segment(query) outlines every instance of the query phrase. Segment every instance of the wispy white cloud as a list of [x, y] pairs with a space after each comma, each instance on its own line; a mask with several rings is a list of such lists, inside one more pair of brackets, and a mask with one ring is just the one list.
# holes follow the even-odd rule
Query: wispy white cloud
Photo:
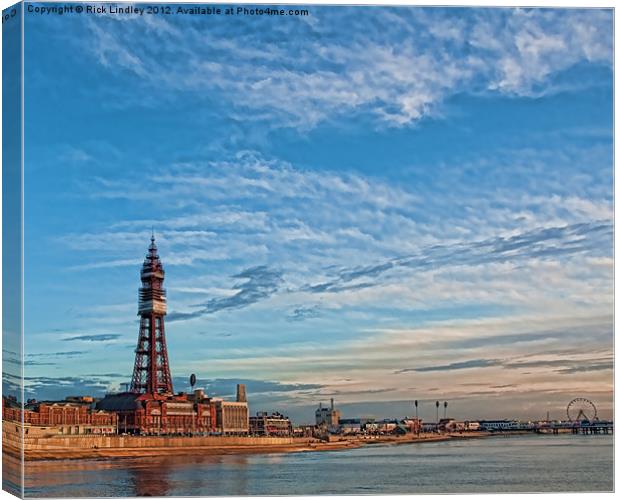
[[[95, 185], [87, 186], [88, 195], [98, 199], [116, 198], [153, 203], [159, 213], [172, 215], [157, 218], [120, 221], [98, 232], [64, 235], [58, 240], [75, 251], [111, 251], [117, 257], [79, 264], [72, 269], [81, 270], [140, 264], [133, 255], [142, 250], [150, 227], [155, 227], [169, 266], [194, 266], [200, 262], [224, 262], [205, 278], [190, 277], [185, 288], [215, 287], [228, 292], [214, 294], [211, 300], [227, 300], [236, 293], [232, 277], [255, 263], [281, 269], [285, 284], [271, 296], [290, 292], [314, 303], [312, 296], [328, 294], [332, 305], [371, 303], [376, 300], [407, 308], [407, 301], [430, 307], [446, 301], [527, 304], [528, 289], [542, 273], [547, 282], [568, 290], [588, 290], [574, 296], [574, 301], [590, 304], [608, 291], [609, 282], [596, 280], [609, 272], [605, 265], [611, 254], [610, 226], [612, 203], [606, 192], [599, 192], [573, 170], [565, 170], [563, 186], [554, 176], [555, 168], [539, 179], [535, 191], [528, 184], [507, 186], [464, 183], [452, 187], [440, 185], [426, 192], [420, 186], [396, 184], [356, 174], [301, 170], [287, 163], [245, 152], [228, 161], [177, 164], [169, 175], [156, 171], [150, 180], [95, 180]], [[462, 167], [471, 174], [482, 167], [490, 178], [510, 167], [483, 162], [479, 165]], [[560, 264], [569, 261], [588, 275], [582, 288], [574, 285], [585, 276], [568, 276]], [[182, 191], [187, 204], [181, 216], [164, 201]], [[512, 176], [531, 175], [540, 159], [528, 160], [528, 167], [513, 166]], [[542, 282], [536, 286], [546, 292], [538, 298], [548, 306], [559, 295]], [[184, 301], [185, 317], [200, 317], [199, 307], [187, 312], [190, 301]], [[521, 287], [516, 272], [528, 278]], [[443, 173], [459, 174], [457, 169], [445, 168]], [[230, 265], [237, 260], [248, 265]], [[436, 197], [437, 192], [453, 194]]]
[[[180, 19], [152, 19], [152, 15], [132, 18], [101, 16], [88, 21], [89, 31], [80, 36], [80, 43], [105, 68], [122, 70], [148, 88], [150, 94], [161, 90], [166, 99], [172, 98], [171, 93], [216, 94], [228, 102], [230, 115], [238, 119], [268, 121], [274, 126], [290, 126], [306, 129], [344, 114], [369, 113], [380, 123], [396, 126], [408, 125], [428, 116], [440, 114], [443, 101], [458, 92], [496, 92], [509, 95], [536, 96], [555, 91], [554, 76], [582, 62], [611, 66], [612, 42], [612, 10], [592, 9], [479, 9], [468, 12], [449, 9], [374, 8], [371, 16], [363, 15], [358, 7], [340, 8], [338, 12], [314, 5], [310, 18], [286, 18], [276, 27], [267, 20], [238, 20], [234, 23], [209, 23], [209, 29], [183, 18], [183, 29], [177, 24]], [[164, 43], [169, 57], [162, 58], [158, 49]], [[273, 43], [273, 39], [286, 40], [285, 46]]]

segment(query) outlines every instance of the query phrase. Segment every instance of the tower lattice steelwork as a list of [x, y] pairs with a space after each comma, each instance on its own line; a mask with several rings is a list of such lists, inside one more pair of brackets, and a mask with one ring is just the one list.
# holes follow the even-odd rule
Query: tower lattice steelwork
[[166, 293], [163, 287], [164, 275], [163, 267], [158, 254], [154, 236], [152, 236], [150, 245], [141, 272], [141, 279], [142, 285], [139, 291], [139, 305], [140, 327], [131, 386], [131, 392], [167, 395], [174, 393], [168, 360], [165, 336], [164, 318], [167, 309], [166, 302]]

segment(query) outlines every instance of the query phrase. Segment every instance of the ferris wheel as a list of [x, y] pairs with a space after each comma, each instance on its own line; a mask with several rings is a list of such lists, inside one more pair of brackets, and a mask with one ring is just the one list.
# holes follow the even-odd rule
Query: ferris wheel
[[597, 409], [593, 402], [588, 399], [579, 397], [570, 401], [567, 406], [567, 416], [570, 421], [580, 421], [585, 420], [592, 421], [597, 420]]

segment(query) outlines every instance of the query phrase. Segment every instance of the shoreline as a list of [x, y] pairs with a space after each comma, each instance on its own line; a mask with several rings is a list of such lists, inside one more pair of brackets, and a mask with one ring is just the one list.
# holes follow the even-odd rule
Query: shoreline
[[[153, 446], [93, 447], [89, 448], [52, 446], [36, 449], [24, 449], [24, 460], [30, 462], [68, 460], [130, 458], [171, 456], [209, 456], [243, 454], [295, 453], [304, 452], [337, 451], [375, 445], [396, 445], [446, 441], [454, 439], [470, 439], [487, 437], [498, 433], [476, 432], [464, 434], [431, 434], [416, 436], [397, 437], [393, 436], [379, 437], [372, 439], [354, 438], [329, 441], [315, 441], [310, 439], [298, 442], [280, 443], [249, 444], [245, 445], [231, 444], [187, 446]], [[3, 448], [5, 453], [19, 459], [22, 452], [14, 446], [8, 446], [5, 441]]]
[[[323, 494], [327, 495], [372, 494], [410, 494], [414, 489], [419, 494], [456, 493], [454, 487], [473, 488], [462, 493], [476, 494], [493, 493], [504, 488], [508, 480], [516, 493], [558, 491], [558, 483], [565, 491], [577, 491], [573, 484], [563, 481], [567, 472], [564, 460], [568, 455], [580, 459], [568, 461], [568, 472], [573, 475], [582, 473], [584, 465], [594, 465], [599, 474], [583, 476], [592, 484], [580, 484], [579, 491], [611, 491], [613, 470], [613, 436], [598, 436], [594, 438], [600, 446], [591, 446], [587, 437], [541, 435], [494, 434], [485, 439], [480, 436], [450, 436], [457, 441], [446, 440], [431, 444], [408, 444], [411, 436], [390, 442], [379, 442], [364, 449], [320, 454], [294, 453], [239, 454], [166, 456], [130, 458], [95, 458], [84, 460], [38, 460], [25, 463], [5, 455], [3, 465], [18, 492], [22, 480], [27, 496], [38, 497], [44, 491], [51, 496], [100, 497], [105, 486], [105, 496], [113, 494], [131, 497], [156, 496], [224, 496], [233, 494], [239, 496], [265, 496]], [[521, 460], [528, 452], [537, 467], [531, 468]], [[488, 468], [488, 456], [497, 458], [496, 466]], [[463, 478], [479, 479], [465, 482]], [[471, 456], [473, 460], [459, 460]]]

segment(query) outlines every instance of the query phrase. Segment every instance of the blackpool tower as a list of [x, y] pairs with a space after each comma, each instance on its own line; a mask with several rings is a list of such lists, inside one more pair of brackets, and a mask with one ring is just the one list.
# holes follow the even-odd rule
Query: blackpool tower
[[173, 388], [168, 359], [165, 336], [164, 318], [166, 314], [166, 293], [163, 287], [164, 275], [164, 270], [158, 254], [154, 236], [152, 236], [150, 245], [141, 270], [141, 286], [139, 290], [139, 306], [140, 326], [137, 347], [135, 351], [135, 361], [130, 392], [157, 395], [173, 395]]

